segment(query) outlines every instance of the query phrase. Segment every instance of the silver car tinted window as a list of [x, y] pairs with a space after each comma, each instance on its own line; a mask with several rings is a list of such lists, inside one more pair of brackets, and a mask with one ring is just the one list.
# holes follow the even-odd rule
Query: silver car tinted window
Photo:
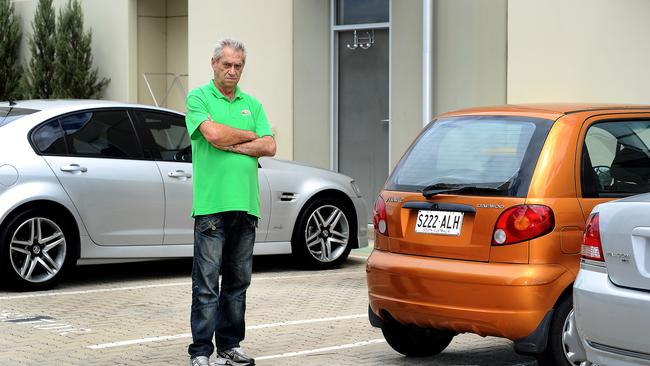
[[81, 112], [60, 118], [61, 125], [68, 137], [68, 143], [71, 155], [95, 157], [128, 158], [140, 158], [142, 155], [139, 143], [129, 117], [125, 111], [119, 110], [111, 110], [107, 111]]
[[64, 133], [59, 124], [58, 118], [46, 123], [38, 128], [34, 133], [32, 137], [34, 144], [39, 152], [46, 155], [63, 155], [67, 153], [64, 137], [65, 137]]
[[190, 140], [184, 119], [170, 114], [158, 113], [146, 111], [142, 111], [141, 114], [146, 130], [150, 132], [155, 143], [155, 147], [158, 151], [161, 160], [166, 161], [178, 161], [191, 162]]

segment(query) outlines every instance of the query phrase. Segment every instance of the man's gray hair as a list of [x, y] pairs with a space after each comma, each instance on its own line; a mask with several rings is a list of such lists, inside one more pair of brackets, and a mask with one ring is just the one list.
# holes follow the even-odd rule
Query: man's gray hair
[[243, 61], [245, 62], [247, 54], [244, 44], [241, 41], [230, 38], [225, 38], [218, 41], [214, 50], [213, 55], [214, 58], [217, 62], [223, 55], [223, 48], [228, 47], [236, 51], [238, 50], [242, 51], [243, 55]]

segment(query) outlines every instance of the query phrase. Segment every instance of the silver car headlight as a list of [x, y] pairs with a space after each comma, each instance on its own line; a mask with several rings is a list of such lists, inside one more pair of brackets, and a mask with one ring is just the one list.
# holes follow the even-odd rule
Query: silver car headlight
[[360, 189], [356, 182], [353, 179], [350, 183], [353, 190], [357, 196], [358, 197], [362, 197], [362, 194]]

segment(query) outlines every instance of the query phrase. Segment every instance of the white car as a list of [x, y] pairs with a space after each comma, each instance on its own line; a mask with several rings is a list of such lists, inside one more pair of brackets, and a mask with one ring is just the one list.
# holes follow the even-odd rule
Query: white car
[[574, 314], [565, 327], [564, 344], [570, 359], [576, 365], [626, 366], [639, 365], [650, 365], [650, 194], [644, 194], [602, 204], [595, 207], [588, 221], [583, 242], [581, 267], [574, 286]]
[[[0, 103], [0, 284], [10, 282], [23, 288], [40, 289], [52, 286], [65, 270], [76, 263], [85, 264], [192, 256], [193, 244], [191, 149], [183, 115], [172, 110], [103, 101], [47, 100]], [[268, 158], [261, 158], [259, 173], [262, 218], [259, 223], [254, 254], [293, 254], [301, 265], [321, 269], [336, 267], [346, 259], [351, 249], [368, 245], [367, 233], [368, 211], [360, 192], [352, 178], [326, 170]]]

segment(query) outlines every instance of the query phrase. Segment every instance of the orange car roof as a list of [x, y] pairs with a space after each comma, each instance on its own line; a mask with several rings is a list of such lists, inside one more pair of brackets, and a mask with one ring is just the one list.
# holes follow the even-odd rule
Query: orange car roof
[[472, 108], [449, 112], [441, 115], [441, 117], [446, 116], [471, 115], [512, 115], [536, 117], [550, 119], [556, 119], [563, 115], [573, 113], [587, 111], [610, 111], [631, 110], [650, 111], [650, 105], [618, 104], [592, 103], [541, 103], [537, 104], [519, 104], [491, 106]]

